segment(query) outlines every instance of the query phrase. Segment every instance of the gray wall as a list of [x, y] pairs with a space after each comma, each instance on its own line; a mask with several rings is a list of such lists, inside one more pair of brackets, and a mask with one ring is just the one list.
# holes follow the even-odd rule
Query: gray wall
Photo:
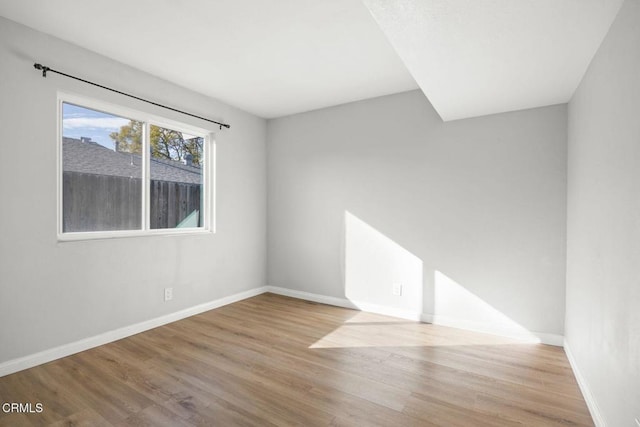
[[[421, 306], [423, 312], [469, 327], [490, 325], [489, 329], [515, 329], [562, 335], [565, 299], [566, 141], [566, 105], [556, 106], [443, 123], [421, 92], [412, 91], [268, 121], [268, 284], [335, 297], [348, 297], [377, 305], [412, 311]], [[392, 283], [398, 281], [410, 287], [402, 298], [392, 296]], [[410, 277], [401, 276], [402, 271], [412, 272]]]
[[608, 426], [633, 426], [635, 417], [640, 418], [640, 115], [640, 1], [626, 0], [569, 105], [568, 218], [566, 340], [578, 368]]
[[[0, 18], [0, 123], [3, 149], [0, 172], [0, 363], [8, 360], [109, 331], [242, 291], [264, 285], [266, 265], [266, 226], [265, 150], [266, 124], [264, 120], [62, 41]], [[225, 120], [233, 126], [217, 135], [217, 234], [201, 236], [153, 237], [58, 243], [56, 237], [56, 90], [63, 90], [149, 112], [203, 127], [204, 123], [143, 104], [52, 74], [44, 80], [33, 68], [33, 62], [41, 62], [55, 68], [201, 115]], [[163, 287], [174, 287], [174, 301], [163, 302]]]

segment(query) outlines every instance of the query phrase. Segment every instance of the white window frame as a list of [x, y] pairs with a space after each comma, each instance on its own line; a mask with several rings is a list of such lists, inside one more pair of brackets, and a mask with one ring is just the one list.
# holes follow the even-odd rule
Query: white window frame
[[[211, 234], [215, 232], [215, 166], [216, 154], [215, 134], [213, 130], [194, 126], [156, 115], [91, 98], [69, 93], [58, 92], [57, 102], [57, 237], [59, 242], [131, 237], [154, 236], [173, 236]], [[121, 117], [139, 121], [143, 123], [142, 167], [142, 208], [140, 214], [142, 215], [141, 228], [137, 230], [70, 232], [63, 232], [63, 102]], [[150, 161], [149, 138], [151, 125], [157, 126], [185, 133], [203, 138], [203, 188], [201, 193], [203, 210], [203, 216], [202, 227], [162, 229], [150, 229]]]

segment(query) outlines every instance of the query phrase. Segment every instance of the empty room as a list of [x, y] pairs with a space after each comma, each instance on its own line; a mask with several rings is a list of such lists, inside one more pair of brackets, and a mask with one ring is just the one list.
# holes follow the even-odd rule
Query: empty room
[[640, 427], [640, 0], [196, 0], [190, 1], [0, 0], [0, 127], [4, 143], [0, 177], [0, 426], [575, 426]]

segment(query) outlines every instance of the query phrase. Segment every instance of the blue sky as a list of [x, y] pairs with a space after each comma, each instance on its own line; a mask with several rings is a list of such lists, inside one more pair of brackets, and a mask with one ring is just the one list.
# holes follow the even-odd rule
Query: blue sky
[[114, 149], [114, 144], [109, 135], [112, 132], [118, 131], [120, 127], [129, 123], [129, 119], [124, 118], [70, 104], [63, 102], [63, 136], [72, 138], [89, 137], [94, 141], [110, 149]]

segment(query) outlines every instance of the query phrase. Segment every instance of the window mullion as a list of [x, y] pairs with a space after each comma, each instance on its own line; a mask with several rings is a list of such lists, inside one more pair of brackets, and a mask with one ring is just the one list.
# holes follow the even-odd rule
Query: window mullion
[[142, 193], [143, 200], [142, 201], [142, 220], [143, 230], [150, 230], [150, 194], [151, 190], [150, 179], [150, 146], [151, 148], [150, 139], [150, 126], [148, 122], [145, 122], [143, 128], [142, 142], [143, 142], [142, 152], [143, 166]]

